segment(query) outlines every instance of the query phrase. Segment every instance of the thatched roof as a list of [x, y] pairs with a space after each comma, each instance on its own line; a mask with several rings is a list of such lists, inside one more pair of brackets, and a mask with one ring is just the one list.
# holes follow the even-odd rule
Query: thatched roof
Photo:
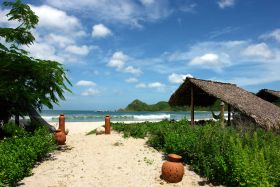
[[265, 100], [270, 102], [274, 102], [279, 99], [280, 99], [280, 91], [276, 91], [267, 89], [263, 89], [259, 91], [256, 95], [261, 98]]
[[257, 125], [265, 129], [270, 130], [279, 131], [280, 127], [280, 108], [264, 100], [245, 90], [240, 88], [233, 84], [218, 82], [203, 80], [192, 78], [186, 78], [185, 82], [174, 92], [169, 101], [170, 106], [183, 106], [190, 105], [191, 86], [194, 90], [194, 105], [199, 106], [210, 106], [218, 99], [227, 103], [247, 116], [253, 119]]

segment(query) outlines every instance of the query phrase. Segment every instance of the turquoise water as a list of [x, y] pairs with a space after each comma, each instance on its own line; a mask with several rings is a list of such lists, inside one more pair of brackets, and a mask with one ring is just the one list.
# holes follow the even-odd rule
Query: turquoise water
[[[58, 120], [59, 114], [64, 113], [65, 117], [66, 117], [66, 121], [71, 122], [93, 122], [104, 121], [105, 116], [108, 114], [110, 115], [111, 121], [116, 121], [114, 122], [123, 121], [157, 121], [166, 119], [171, 120], [190, 119], [190, 112], [121, 112], [105, 111], [107, 112], [99, 111], [92, 111], [70, 110], [45, 110], [41, 112], [41, 114], [44, 119], [49, 122], [58, 122]], [[212, 116], [211, 112], [206, 112], [198, 111], [200, 112], [195, 112], [195, 119], [197, 120], [208, 119], [212, 119]]]

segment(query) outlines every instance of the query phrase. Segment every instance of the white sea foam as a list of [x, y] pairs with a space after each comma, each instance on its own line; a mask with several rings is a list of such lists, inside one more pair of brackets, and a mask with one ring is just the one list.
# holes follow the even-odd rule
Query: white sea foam
[[161, 114], [157, 115], [134, 115], [134, 119], [144, 121], [148, 120], [147, 121], [157, 120], [170, 119], [170, 114]]
[[54, 119], [58, 119], [58, 116], [43, 116], [41, 117], [47, 121], [52, 121]]

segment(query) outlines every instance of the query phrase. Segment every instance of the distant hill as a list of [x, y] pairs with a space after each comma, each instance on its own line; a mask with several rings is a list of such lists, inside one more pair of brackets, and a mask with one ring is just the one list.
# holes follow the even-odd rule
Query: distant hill
[[171, 109], [171, 108], [167, 102], [163, 101], [157, 102], [159, 103], [149, 105], [137, 99], [136, 99], [125, 108], [125, 111], [170, 111]]
[[[128, 112], [133, 111], [189, 111], [190, 109], [190, 107], [172, 107], [165, 101], [161, 101], [155, 104], [150, 104], [152, 105], [147, 104], [144, 102], [137, 99], [128, 104], [126, 108], [117, 110], [120, 111]], [[217, 102], [211, 107], [195, 107], [195, 110], [219, 110], [219, 102]]]

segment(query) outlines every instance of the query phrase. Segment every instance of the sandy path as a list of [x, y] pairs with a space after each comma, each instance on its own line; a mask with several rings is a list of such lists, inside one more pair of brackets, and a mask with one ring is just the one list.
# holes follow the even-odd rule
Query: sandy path
[[185, 167], [185, 174], [182, 182], [175, 184], [168, 184], [160, 178], [162, 161], [162, 154], [152, 148], [145, 145], [145, 140], [131, 138], [125, 139], [119, 134], [113, 131], [111, 135], [93, 135], [85, 136], [85, 132], [80, 132], [67, 135], [67, 146], [63, 146], [63, 150], [53, 152], [50, 159], [46, 160], [33, 169], [33, 175], [25, 178], [18, 183], [24, 186], [33, 187], [77, 186], [110, 186], [114, 187], [125, 186], [137, 187], [160, 186], [201, 186], [198, 184], [204, 180]]

